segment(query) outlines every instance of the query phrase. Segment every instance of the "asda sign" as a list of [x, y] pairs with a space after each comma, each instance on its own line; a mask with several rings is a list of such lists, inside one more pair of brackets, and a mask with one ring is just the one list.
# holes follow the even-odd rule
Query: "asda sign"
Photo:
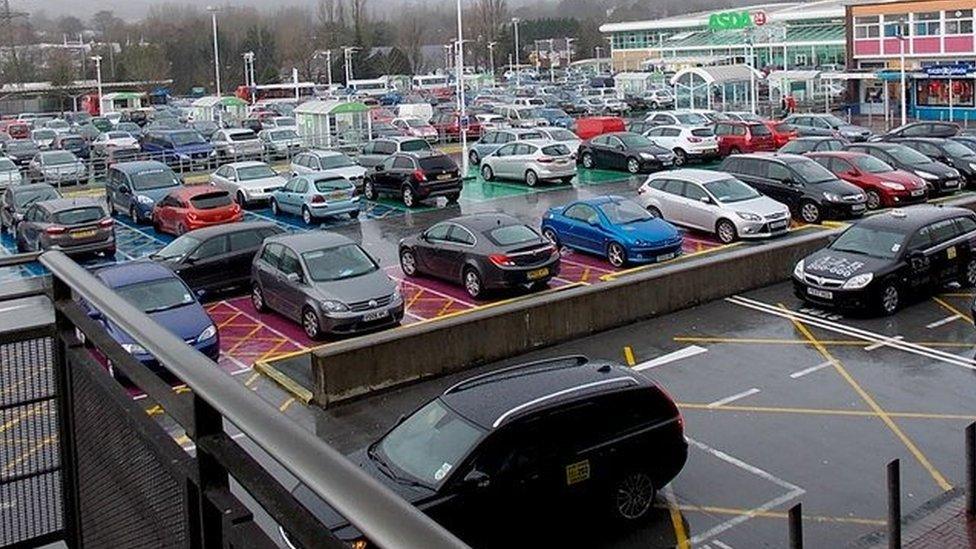
[[709, 16], [708, 29], [715, 31], [744, 29], [755, 26], [761, 26], [765, 24], [767, 19], [765, 12], [761, 11], [752, 12], [746, 11], [731, 11], [712, 14]]

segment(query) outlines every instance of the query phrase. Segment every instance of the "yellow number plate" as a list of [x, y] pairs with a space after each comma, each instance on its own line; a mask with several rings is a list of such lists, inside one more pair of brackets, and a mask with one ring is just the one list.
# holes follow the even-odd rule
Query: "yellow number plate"
[[572, 485], [587, 480], [590, 476], [590, 465], [587, 459], [579, 462], [573, 463], [566, 466], [566, 485]]
[[92, 237], [96, 234], [96, 230], [86, 230], [82, 231], [77, 231], [71, 233], [72, 238], [79, 239]]
[[947, 248], [947, 257], [948, 259], [952, 259], [956, 258], [957, 254], [957, 250], [956, 250], [955, 246], [954, 246]]
[[527, 272], [527, 279], [534, 280], [545, 277], [549, 274], [549, 268], [542, 268]]

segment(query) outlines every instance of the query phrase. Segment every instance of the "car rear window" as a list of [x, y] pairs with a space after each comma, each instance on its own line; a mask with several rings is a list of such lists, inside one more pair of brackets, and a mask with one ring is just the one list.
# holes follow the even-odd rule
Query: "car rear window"
[[749, 128], [752, 134], [760, 136], [766, 136], [771, 135], [770, 131], [765, 125], [759, 124], [751, 125], [750, 124]]
[[195, 208], [203, 210], [212, 209], [229, 206], [232, 202], [229, 194], [225, 191], [219, 191], [221, 192], [216, 192], [201, 194], [193, 197], [189, 200]]
[[714, 131], [710, 128], [699, 128], [691, 130], [691, 134], [696, 137], [710, 137], [714, 136]]
[[527, 132], [519, 135], [519, 140], [528, 140], [545, 139], [545, 137], [542, 133], [538, 132]]
[[424, 140], [409, 140], [401, 143], [400, 150], [406, 152], [413, 152], [418, 151], [431, 150], [431, 145]]
[[548, 146], [542, 148], [543, 154], [550, 156], [566, 156], [571, 154], [570, 150], [567, 146], [560, 144]]
[[256, 138], [255, 134], [252, 132], [237, 132], [229, 134], [228, 138], [232, 141], [241, 141], [252, 140]]
[[314, 181], [315, 188], [320, 192], [327, 192], [350, 189], [349, 188], [351, 184], [346, 178], [325, 177]]
[[511, 246], [536, 241], [541, 237], [531, 228], [525, 225], [519, 225], [509, 225], [496, 228], [489, 231], [487, 235], [492, 242], [499, 246]]
[[781, 133], [788, 133], [794, 131], [794, 127], [792, 125], [785, 123], [780, 123], [775, 126], [776, 132]]
[[434, 156], [420, 159], [419, 162], [420, 167], [424, 170], [443, 170], [448, 171], [457, 170], [457, 164], [446, 155]]
[[95, 222], [101, 219], [105, 216], [105, 212], [101, 207], [95, 206], [85, 206], [87, 207], [76, 208], [57, 212], [54, 216], [54, 221], [60, 224], [71, 225], [89, 223]]

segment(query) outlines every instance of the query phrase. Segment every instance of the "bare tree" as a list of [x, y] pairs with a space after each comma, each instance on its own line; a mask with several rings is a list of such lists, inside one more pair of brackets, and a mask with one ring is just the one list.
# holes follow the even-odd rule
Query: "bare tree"
[[368, 19], [368, 10], [367, 8], [368, 0], [349, 0], [350, 4], [350, 13], [354, 36], [355, 43], [359, 46], [366, 46]]
[[426, 14], [411, 9], [402, 19], [397, 31], [397, 41], [400, 49], [406, 56], [414, 73], [419, 74], [426, 70], [422, 48], [427, 38], [425, 34], [428, 26]]
[[473, 21], [471, 23], [475, 36], [481, 37], [480, 44], [476, 51], [480, 60], [488, 61], [487, 44], [498, 40], [502, 32], [502, 27], [508, 20], [509, 14], [507, 0], [477, 0], [474, 7]]

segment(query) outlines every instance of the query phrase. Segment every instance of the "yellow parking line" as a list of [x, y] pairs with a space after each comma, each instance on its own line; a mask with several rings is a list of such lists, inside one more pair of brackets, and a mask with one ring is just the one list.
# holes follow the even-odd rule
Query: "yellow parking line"
[[[950, 490], [952, 486], [931, 463], [927, 458], [891, 418], [888, 414], [857, 382], [837, 359], [820, 343], [806, 326], [795, 318], [790, 319], [798, 331], [813, 344], [817, 350], [834, 368], [855, 391], [861, 398], [902, 442], [913, 455], [923, 468], [927, 470], [941, 490]], [[782, 304], [776, 304], [782, 309], [788, 311]]]
[[632, 348], [630, 346], [626, 346], [622, 349], [628, 366], [633, 367], [636, 363]]
[[289, 342], [288, 339], [283, 338], [278, 340], [277, 339], [277, 343], [264, 353], [256, 360], [263, 361], [274, 354], [280, 347]]
[[219, 329], [226, 327], [232, 322], [242, 315], [242, 312], [235, 312], [232, 316], [223, 322], [219, 323], [217, 327]]
[[455, 302], [454, 298], [449, 298], [448, 300], [440, 310], [440, 311], [434, 316], [439, 317], [445, 314], [448, 310]]
[[976, 294], [972, 292], [954, 292], [952, 293], [943, 293], [939, 295], [942, 297], [946, 297], [967, 298], [973, 298]]
[[184, 384], [173, 387], [172, 390], [177, 394], [181, 394], [185, 393], [192, 392], [191, 388]]
[[[750, 509], [742, 509], [711, 506], [683, 505], [677, 505], [678, 510], [685, 512], [698, 512], [712, 514], [741, 515], [746, 515], [765, 518], [785, 519], [789, 516], [787, 512], [768, 511], [758, 511]], [[877, 519], [870, 519], [854, 517], [841, 517], [810, 515], [802, 515], [803, 520], [821, 523], [842, 523], [864, 525], [878, 526], [886, 524], [885, 520]]]
[[281, 412], [285, 412], [296, 400], [294, 397], [290, 397], [282, 403], [282, 404], [279, 408], [280, 413]]
[[164, 413], [164, 409], [158, 404], [146, 409], [146, 413], [151, 416], [160, 415]]
[[669, 514], [675, 534], [676, 548], [679, 549], [685, 549], [690, 547], [688, 536], [683, 522], [681, 513], [677, 504], [674, 500], [672, 495], [668, 502], [668, 506]]
[[246, 342], [256, 333], [261, 330], [265, 326], [262, 324], [257, 324], [249, 333], [242, 338], [223, 354], [231, 356], [235, 352], [237, 348]]
[[416, 293], [415, 293], [405, 305], [405, 309], [410, 309], [415, 303], [425, 292], [425, 290], [421, 289]]
[[256, 372], [255, 372], [245, 381], [244, 385], [248, 387], [259, 377], [260, 377], [260, 373]]
[[[876, 412], [865, 410], [826, 409], [806, 408], [758, 406], [734, 405], [724, 405], [720, 407], [711, 407], [705, 403], [686, 403], [682, 402], [677, 405], [684, 409], [730, 412], [774, 413], [826, 416], [838, 416], [861, 417], [875, 418], [879, 416]], [[948, 420], [971, 421], [976, 419], [976, 414], [969, 415], [963, 414], [948, 414], [917, 412], [886, 412], [891, 418]]]
[[964, 313], [946, 302], [938, 297], [933, 296], [932, 299], [938, 304], [948, 311], [954, 314], [959, 316], [967, 322], [972, 325], [974, 322], [972, 318], [967, 314]]

